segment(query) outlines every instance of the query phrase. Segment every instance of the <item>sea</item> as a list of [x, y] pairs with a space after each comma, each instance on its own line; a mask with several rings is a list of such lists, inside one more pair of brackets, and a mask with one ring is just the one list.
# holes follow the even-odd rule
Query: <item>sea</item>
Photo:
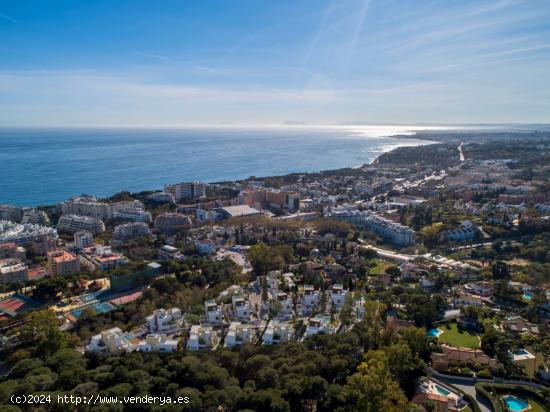
[[[413, 138], [416, 131], [431, 128], [416, 126], [336, 126], [324, 127], [302, 126], [257, 127], [220, 126], [216, 127], [194, 127], [171, 129], [85, 128], [66, 128], [0, 129], [0, 204], [12, 204], [22, 206], [32, 206], [54, 204], [75, 195], [84, 194], [106, 197], [123, 190], [133, 192], [162, 189], [164, 184], [195, 180], [215, 182], [255, 177], [282, 175], [294, 172], [310, 172], [348, 167], [355, 167], [371, 162], [379, 155], [400, 146], [413, 146], [434, 143]], [[395, 139], [394, 135], [408, 135], [406, 139]]]

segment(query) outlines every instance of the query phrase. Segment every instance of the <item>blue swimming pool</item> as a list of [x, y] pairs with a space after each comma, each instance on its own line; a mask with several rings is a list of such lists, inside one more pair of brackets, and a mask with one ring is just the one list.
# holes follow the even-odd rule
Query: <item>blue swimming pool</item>
[[523, 299], [530, 300], [533, 298], [533, 294], [529, 292], [525, 292], [527, 293], [524, 293], [523, 297], [525, 298]]
[[430, 337], [437, 337], [443, 332], [438, 329], [434, 328], [428, 330], [427, 335]]
[[528, 408], [530, 404], [526, 401], [522, 399], [515, 396], [509, 395], [503, 398], [504, 402], [505, 401], [507, 408], [511, 411], [516, 412], [523, 411], [523, 410]]

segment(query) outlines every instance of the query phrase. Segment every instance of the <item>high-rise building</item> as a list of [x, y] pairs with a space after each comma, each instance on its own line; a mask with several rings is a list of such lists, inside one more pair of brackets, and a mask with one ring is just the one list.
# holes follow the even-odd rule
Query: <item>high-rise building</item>
[[74, 235], [74, 240], [75, 248], [80, 249], [80, 250], [86, 248], [84, 247], [92, 246], [94, 243], [94, 239], [92, 233], [89, 232], [84, 230], [80, 230], [82, 231], [75, 232]]
[[69, 276], [80, 272], [80, 267], [79, 260], [77, 256], [66, 250], [59, 250], [51, 251], [47, 253], [48, 263], [48, 268], [51, 274], [59, 276]]
[[185, 182], [169, 185], [165, 185], [164, 190], [166, 192], [171, 193], [175, 196], [175, 201], [190, 200], [206, 197], [206, 184], [198, 181], [192, 182]]

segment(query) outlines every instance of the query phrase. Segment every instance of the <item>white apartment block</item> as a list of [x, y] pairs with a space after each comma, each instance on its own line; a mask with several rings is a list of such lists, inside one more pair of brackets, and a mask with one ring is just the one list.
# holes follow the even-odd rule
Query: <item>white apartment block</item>
[[152, 314], [146, 317], [146, 322], [149, 332], [153, 334], [155, 333], [164, 334], [174, 334], [182, 329], [184, 319], [181, 310], [175, 307], [168, 310], [162, 309], [155, 310]]
[[252, 336], [252, 331], [249, 325], [243, 324], [239, 322], [231, 322], [227, 335], [225, 336], [225, 340], [224, 347], [231, 348], [241, 346], [246, 343], [250, 343]]
[[93, 234], [97, 234], [105, 231], [105, 225], [101, 219], [92, 217], [71, 214], [67, 215], [62, 215], [57, 225], [57, 231], [63, 232], [74, 233], [83, 230], [87, 231]]
[[80, 262], [82, 267], [90, 271], [101, 270], [107, 270], [130, 263], [129, 261], [124, 255], [112, 251], [111, 247], [99, 245], [96, 244], [85, 248], [79, 253]]
[[337, 284], [333, 285], [330, 291], [330, 296], [332, 308], [334, 310], [339, 311], [341, 307], [344, 303], [346, 299], [348, 292], [348, 291], [344, 289], [342, 284]]
[[22, 262], [18, 259], [14, 258], [7, 259], [0, 259], [0, 283], [4, 284], [19, 281], [28, 281], [28, 269], [27, 265]]
[[250, 318], [250, 306], [248, 300], [241, 296], [233, 296], [232, 299], [233, 318], [241, 322], [249, 322]]
[[93, 245], [94, 243], [94, 239], [92, 233], [89, 232], [84, 230], [82, 230], [74, 233], [74, 243], [76, 248], [80, 250]]
[[58, 206], [63, 215], [73, 215], [93, 217], [101, 220], [110, 219], [112, 216], [111, 209], [108, 203], [100, 202], [93, 196], [78, 196], [62, 202]]
[[152, 216], [150, 212], [142, 210], [122, 210], [118, 211], [113, 211], [113, 218], [118, 219], [131, 221], [148, 223], [152, 222]]
[[208, 300], [204, 302], [205, 315], [206, 323], [212, 325], [221, 325], [223, 319], [222, 310], [221, 306], [217, 304], [214, 300]]
[[264, 336], [262, 336], [262, 343], [265, 345], [275, 345], [279, 343], [285, 343], [289, 341], [290, 337], [290, 332], [291, 326], [287, 323], [281, 323], [275, 320], [271, 320], [267, 326], [267, 328], [265, 331]]
[[309, 320], [306, 329], [305, 336], [308, 337], [318, 334], [329, 334], [334, 333], [334, 329], [331, 325], [330, 317], [325, 315], [317, 315]]
[[147, 223], [141, 222], [133, 222], [115, 226], [112, 238], [112, 244], [120, 244], [140, 237], [147, 236], [151, 236], [151, 231]]
[[410, 245], [415, 243], [415, 232], [408, 227], [392, 221], [381, 216], [369, 210], [361, 211], [356, 209], [354, 206], [336, 208], [328, 215], [336, 219], [346, 221], [358, 227], [362, 227], [371, 230], [386, 240], [394, 244], [402, 246]]
[[50, 226], [50, 219], [44, 211], [39, 210], [32, 208], [34, 209], [28, 209], [23, 212], [23, 216], [21, 220], [21, 224], [36, 224], [44, 226]]
[[172, 246], [168, 245], [164, 245], [158, 249], [158, 259], [162, 261], [179, 260], [184, 260], [185, 256], [176, 248]]
[[197, 325], [193, 325], [190, 330], [189, 338], [187, 344], [187, 349], [192, 351], [201, 350], [210, 350], [215, 348], [218, 342], [218, 336], [217, 332], [213, 331], [212, 326]]
[[164, 190], [166, 192], [173, 194], [176, 202], [183, 200], [191, 200], [199, 198], [204, 198], [206, 195], [206, 184], [198, 181], [192, 182], [185, 182], [169, 185], [165, 185]]
[[5, 220], [14, 222], [18, 222], [21, 220], [22, 216], [22, 208], [15, 206], [4, 204], [0, 204], [0, 220]]
[[175, 197], [172, 193], [164, 192], [156, 192], [148, 196], [149, 199], [155, 202], [162, 203], [174, 203], [175, 201]]
[[[55, 242], [57, 241], [58, 237], [56, 229], [49, 227], [31, 224], [20, 224], [9, 221], [0, 220], [0, 243], [14, 243], [18, 246], [26, 247], [30, 246], [35, 249], [37, 248], [32, 244], [44, 242], [49, 243], [50, 241]], [[36, 253], [43, 254], [39, 251], [35, 250]]]

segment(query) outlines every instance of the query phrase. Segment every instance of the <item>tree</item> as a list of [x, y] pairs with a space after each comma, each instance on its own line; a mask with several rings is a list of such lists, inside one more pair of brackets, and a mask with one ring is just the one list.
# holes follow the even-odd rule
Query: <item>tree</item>
[[347, 379], [347, 384], [343, 386], [341, 393], [339, 398], [348, 405], [337, 409], [341, 411], [355, 411], [359, 410], [364, 412], [407, 411], [407, 399], [399, 387], [396, 381], [392, 378], [389, 368], [387, 354], [381, 350], [374, 351], [372, 350], [367, 353], [365, 361], [358, 366], [358, 371]]

